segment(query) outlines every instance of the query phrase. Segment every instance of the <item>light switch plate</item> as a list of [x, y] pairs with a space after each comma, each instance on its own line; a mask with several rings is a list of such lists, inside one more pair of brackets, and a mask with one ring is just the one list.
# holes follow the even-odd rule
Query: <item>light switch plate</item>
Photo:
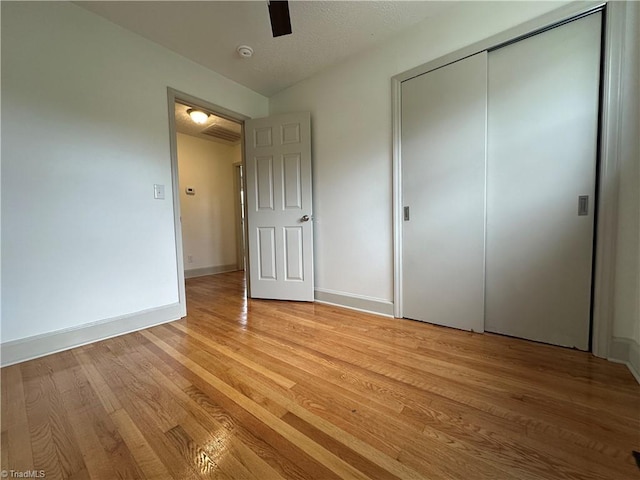
[[163, 185], [158, 184], [154, 184], [154, 198], [157, 199], [165, 199], [165, 186]]

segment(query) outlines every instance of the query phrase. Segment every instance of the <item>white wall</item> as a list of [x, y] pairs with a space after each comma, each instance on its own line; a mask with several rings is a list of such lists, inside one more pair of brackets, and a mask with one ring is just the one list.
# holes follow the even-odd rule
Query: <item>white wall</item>
[[619, 216], [618, 225], [615, 295], [615, 316], [613, 330], [614, 337], [632, 339], [640, 346], [640, 94], [640, 2], [627, 2], [625, 19], [626, 19], [622, 74], [622, 92], [623, 104], [621, 120]]
[[567, 2], [465, 2], [448, 10], [440, 18], [428, 19], [391, 41], [300, 83], [270, 98], [270, 113], [310, 111], [312, 115], [314, 182], [315, 252], [316, 285], [318, 289], [371, 297], [387, 302], [392, 300], [393, 285], [392, 240], [391, 77], [395, 75], [502, 31], [554, 9]]
[[[67, 2], [2, 2], [2, 342], [15, 340], [174, 304], [178, 301], [178, 275], [174, 235], [168, 121], [167, 85], [248, 116], [265, 116], [269, 105], [266, 98], [82, 9]], [[166, 185], [166, 200], [153, 200], [153, 184]]]
[[[234, 179], [235, 171], [233, 164], [242, 161], [240, 145], [234, 146], [214, 142], [183, 134], [177, 134], [177, 143], [180, 185], [180, 193], [184, 263], [185, 271], [215, 267], [237, 266], [236, 212]], [[188, 187], [195, 187], [195, 195], [187, 195], [184, 190]]]

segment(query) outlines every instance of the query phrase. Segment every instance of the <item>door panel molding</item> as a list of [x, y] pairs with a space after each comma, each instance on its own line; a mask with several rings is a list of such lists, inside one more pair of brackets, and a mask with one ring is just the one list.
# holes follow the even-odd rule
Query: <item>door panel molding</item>
[[310, 113], [301, 112], [248, 120], [246, 124], [248, 138], [245, 147], [247, 168], [245, 174], [247, 188], [246, 192], [249, 262], [248, 270], [252, 273], [251, 298], [309, 301], [314, 301], [312, 199], [311, 138]]

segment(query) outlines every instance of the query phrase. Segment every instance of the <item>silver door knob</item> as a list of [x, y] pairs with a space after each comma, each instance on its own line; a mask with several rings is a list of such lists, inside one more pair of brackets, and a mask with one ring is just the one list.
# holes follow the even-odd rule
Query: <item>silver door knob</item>
[[300, 222], [306, 222], [310, 220], [310, 217], [307, 215], [303, 215], [305, 216], [302, 216], [300, 220], [302, 221]]

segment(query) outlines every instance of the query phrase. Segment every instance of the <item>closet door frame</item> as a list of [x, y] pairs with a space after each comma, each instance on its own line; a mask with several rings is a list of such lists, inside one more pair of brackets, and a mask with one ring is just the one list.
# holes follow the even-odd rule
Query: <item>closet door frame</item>
[[402, 200], [401, 115], [401, 96], [402, 82], [483, 51], [494, 49], [598, 11], [603, 11], [604, 21], [603, 30], [604, 34], [601, 96], [599, 155], [599, 181], [597, 195], [596, 235], [593, 282], [591, 346], [593, 354], [599, 357], [608, 358], [610, 354], [614, 298], [614, 277], [619, 185], [618, 179], [619, 171], [618, 151], [619, 147], [619, 126], [622, 102], [620, 97], [621, 87], [622, 44], [624, 32], [625, 4], [621, 2], [589, 2], [578, 5], [570, 4], [547, 14], [447, 55], [392, 77], [392, 93], [393, 217], [394, 257], [394, 317], [403, 318], [402, 253], [403, 206]]

